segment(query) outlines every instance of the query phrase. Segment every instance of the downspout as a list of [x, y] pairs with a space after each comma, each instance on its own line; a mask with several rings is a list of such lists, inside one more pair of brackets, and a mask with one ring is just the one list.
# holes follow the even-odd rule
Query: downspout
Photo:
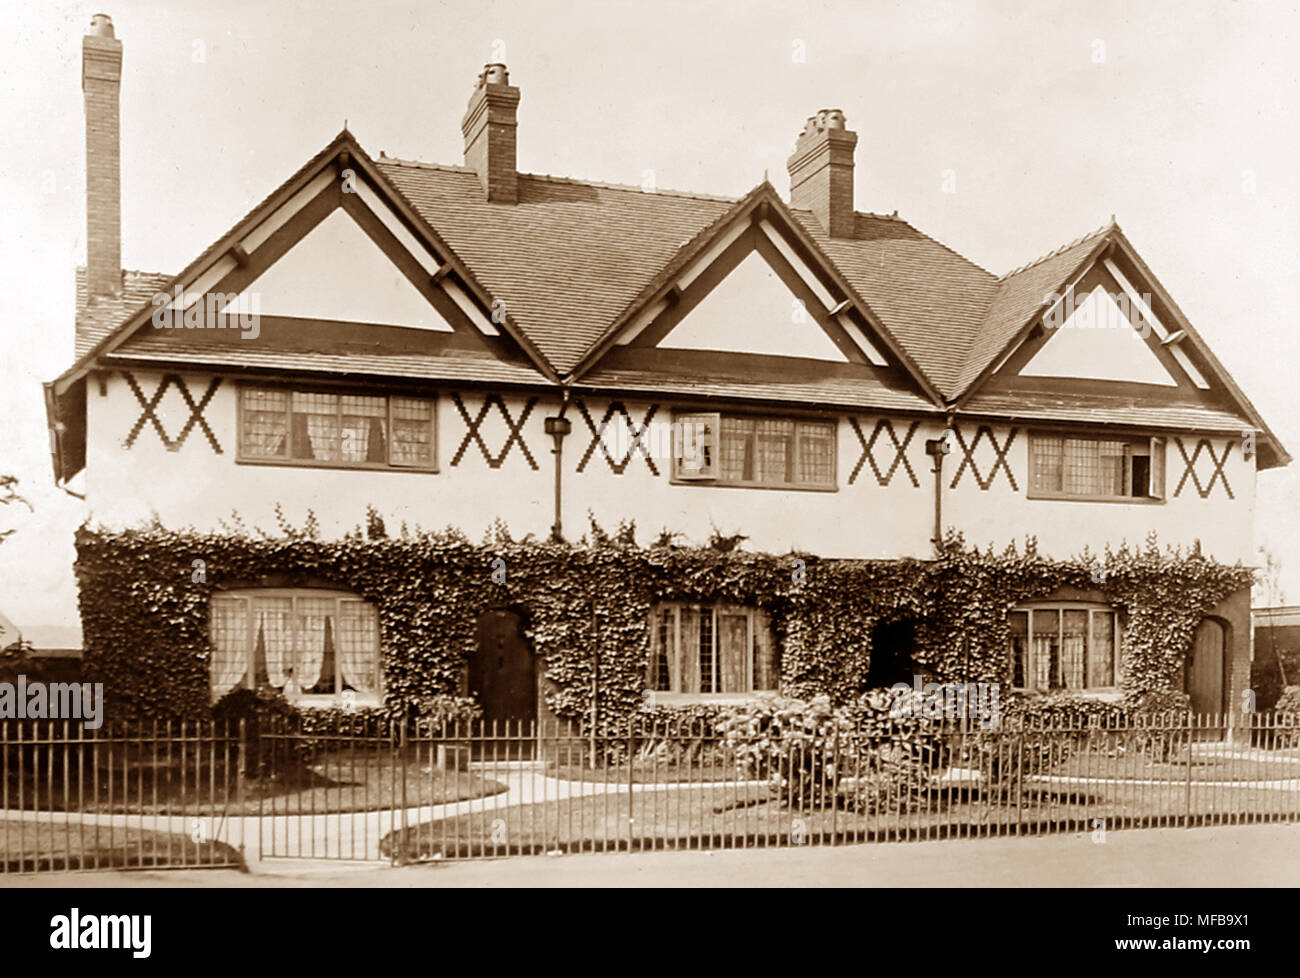
[[925, 452], [933, 459], [934, 489], [932, 543], [937, 551], [942, 542], [942, 476], [944, 456], [952, 450], [951, 431], [954, 421], [953, 416], [950, 411], [945, 421], [946, 427], [938, 439], [927, 439], [925, 443]]
[[552, 452], [554, 459], [554, 519], [551, 531], [551, 539], [556, 542], [563, 541], [562, 520], [562, 448], [564, 438], [571, 432], [572, 422], [565, 416], [571, 397], [571, 389], [566, 386], [563, 390], [559, 412], [556, 416], [545, 418], [544, 431], [553, 437], [554, 445]]

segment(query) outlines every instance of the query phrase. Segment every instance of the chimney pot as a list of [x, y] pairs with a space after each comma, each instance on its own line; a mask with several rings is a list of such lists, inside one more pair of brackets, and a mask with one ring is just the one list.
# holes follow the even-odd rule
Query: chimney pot
[[122, 62], [122, 43], [116, 39], [110, 16], [96, 13], [83, 39], [83, 62], [82, 81], [86, 121], [87, 293], [89, 297], [120, 294], [122, 283], [121, 260], [120, 155], [120, 82]]
[[787, 164], [791, 182], [790, 201], [794, 208], [812, 210], [822, 227], [833, 237], [851, 237], [854, 233], [856, 221], [853, 190], [854, 158], [857, 134], [848, 129], [843, 111], [839, 109], [821, 109], [807, 120]]
[[490, 63], [485, 65], [469, 101], [462, 125], [465, 165], [475, 170], [489, 202], [517, 203], [516, 135], [517, 127], [517, 109], [520, 99], [520, 88], [509, 85], [508, 69], [503, 63]]
[[111, 18], [108, 14], [98, 13], [92, 16], [91, 24], [87, 34], [110, 38], [115, 38], [115, 33]]

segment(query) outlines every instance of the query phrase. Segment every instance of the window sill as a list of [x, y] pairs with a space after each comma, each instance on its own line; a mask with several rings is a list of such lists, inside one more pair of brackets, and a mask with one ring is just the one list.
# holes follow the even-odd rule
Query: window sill
[[652, 692], [645, 702], [652, 707], [657, 706], [716, 705], [743, 705], [758, 702], [761, 697], [779, 695], [777, 690], [766, 690], [747, 693], [690, 693]]
[[[289, 703], [296, 708], [311, 709], [345, 709], [344, 700], [337, 694], [303, 694], [288, 699]], [[381, 697], [373, 695], [363, 696], [358, 695], [351, 702], [352, 708], [357, 709], [377, 708], [382, 705]]]
[[312, 460], [281, 458], [269, 458], [236, 456], [236, 464], [244, 465], [300, 468], [392, 472], [415, 472], [429, 474], [435, 474], [439, 471], [437, 467], [402, 466], [374, 463], [333, 462], [324, 460]]
[[1115, 503], [1129, 505], [1163, 505], [1167, 500], [1149, 497], [1123, 496], [1091, 496], [1027, 492], [1027, 499], [1037, 501], [1065, 501], [1095, 503]]
[[1121, 688], [1115, 687], [1109, 687], [1090, 689], [1059, 689], [1047, 690], [1032, 688], [1011, 687], [1013, 692], [1035, 697], [1064, 696], [1071, 696], [1083, 699], [1089, 699], [1101, 702], [1117, 702], [1123, 699], [1124, 694]]
[[714, 488], [752, 489], [803, 492], [815, 492], [832, 493], [838, 491], [838, 485], [781, 485], [735, 482], [724, 482], [706, 479], [695, 480], [687, 479], [680, 479], [674, 476], [670, 478], [670, 484], [676, 486], [688, 486]]

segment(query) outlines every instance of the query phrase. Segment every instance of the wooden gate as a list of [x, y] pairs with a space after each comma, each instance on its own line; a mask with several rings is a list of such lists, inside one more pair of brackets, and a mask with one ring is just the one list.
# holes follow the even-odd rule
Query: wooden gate
[[468, 679], [471, 692], [477, 696], [482, 707], [484, 723], [504, 725], [507, 721], [513, 724], [535, 721], [537, 714], [537, 682], [534, 657], [524, 633], [523, 616], [507, 608], [486, 611], [478, 618], [476, 655], [471, 659]]
[[1196, 631], [1193, 646], [1185, 671], [1185, 687], [1191, 699], [1191, 708], [1194, 714], [1220, 714], [1226, 711], [1224, 678], [1226, 665], [1225, 630], [1220, 622], [1209, 618], [1202, 620]]

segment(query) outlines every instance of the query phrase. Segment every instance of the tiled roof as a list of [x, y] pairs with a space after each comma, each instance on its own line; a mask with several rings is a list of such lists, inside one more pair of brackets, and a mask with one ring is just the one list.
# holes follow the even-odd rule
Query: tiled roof
[[108, 356], [114, 361], [133, 360], [162, 363], [181, 362], [199, 366], [226, 367], [233, 366], [253, 369], [305, 371], [336, 374], [533, 385], [545, 382], [545, 378], [531, 365], [504, 361], [484, 356], [356, 353], [333, 354], [300, 350], [274, 350], [257, 343], [232, 343], [219, 346], [184, 346], [170, 339], [156, 338], [144, 332]]
[[704, 379], [669, 375], [660, 372], [623, 369], [596, 369], [582, 376], [580, 386], [619, 391], [672, 394], [730, 399], [797, 402], [809, 406], [838, 406], [869, 409], [915, 411], [931, 413], [937, 410], [933, 404], [916, 394], [884, 386], [878, 382], [861, 378], [830, 378], [807, 382], [751, 382], [738, 379]]
[[981, 322], [968, 339], [965, 360], [946, 392], [951, 397], [965, 390], [1005, 348], [1041, 307], [1047, 295], [1056, 290], [1075, 273], [1112, 230], [1113, 225], [1108, 225], [1001, 277]]
[[150, 302], [155, 294], [169, 285], [173, 275], [126, 270], [123, 274], [123, 288], [121, 296], [99, 297], [88, 303], [84, 267], [79, 267], [76, 272], [76, 309], [75, 354], [78, 358], [142, 307]]
[[735, 200], [584, 182], [520, 173], [517, 205], [487, 203], [473, 170], [405, 162], [382, 156], [377, 162], [383, 173], [455, 251], [494, 298], [504, 300], [508, 313], [561, 375], [569, 371], [621, 312], [682, 246], [729, 208]]
[[853, 238], [830, 238], [810, 211], [794, 211], [805, 228], [940, 391], [950, 396], [971, 344], [999, 285], [990, 273], [896, 217], [857, 213]]
[[1011, 394], [977, 394], [964, 405], [962, 413], [968, 415], [986, 414], [992, 417], [1029, 420], [1077, 421], [1098, 424], [1130, 425], [1144, 427], [1240, 433], [1254, 426], [1240, 414], [1209, 407], [1195, 406], [1168, 406], [1137, 403], [1129, 398], [1099, 395], [1054, 395], [1017, 393]]

